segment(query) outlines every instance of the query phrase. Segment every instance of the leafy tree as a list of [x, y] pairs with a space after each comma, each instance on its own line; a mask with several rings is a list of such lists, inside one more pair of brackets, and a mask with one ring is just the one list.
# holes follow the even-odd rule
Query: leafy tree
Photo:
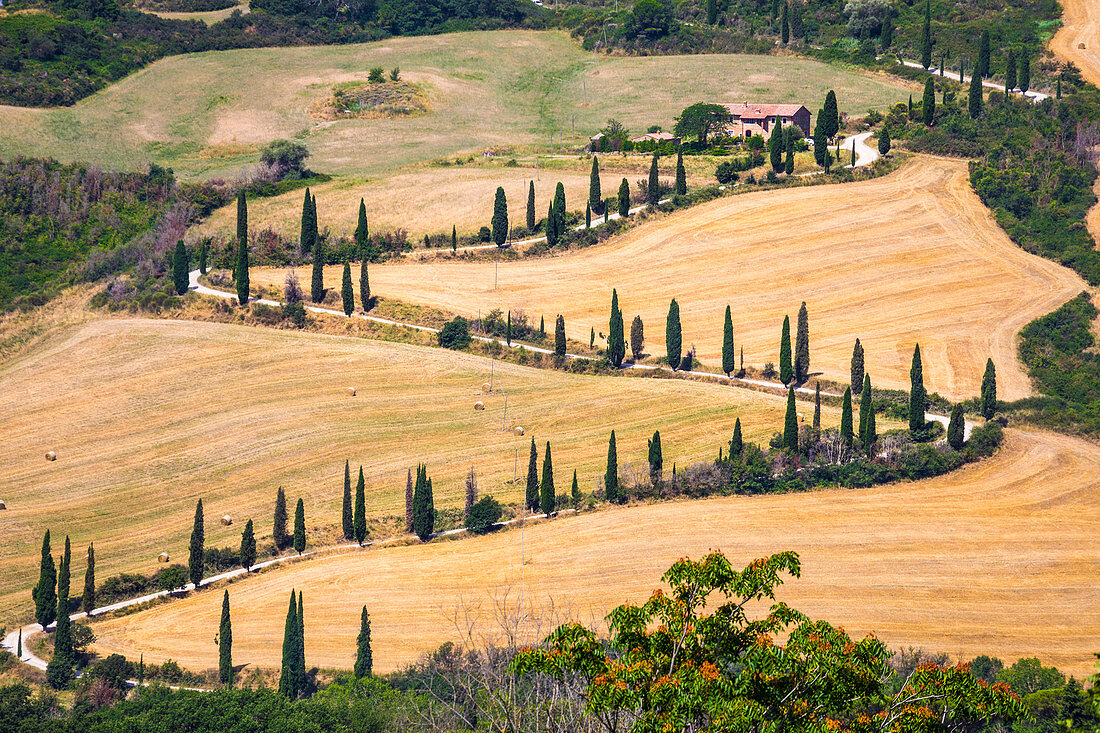
[[653, 436], [648, 442], [648, 454], [647, 458], [650, 468], [651, 483], [656, 487], [661, 483], [663, 467], [663, 459], [661, 441], [659, 431], [655, 430]]
[[365, 484], [362, 465], [359, 470], [359, 475], [356, 487], [353, 514], [353, 538], [361, 547], [367, 537], [366, 536], [365, 495]]
[[489, 531], [500, 519], [503, 513], [503, 507], [491, 496], [485, 496], [472, 506], [468, 516], [466, 526], [469, 531], [475, 534], [483, 534]]
[[435, 515], [434, 499], [431, 479], [427, 476], [426, 466], [419, 466], [417, 482], [414, 488], [414, 531], [422, 541], [428, 541], [434, 533]]
[[178, 295], [184, 295], [188, 291], [189, 285], [189, 258], [182, 239], [177, 241], [174, 252], [173, 261], [173, 281], [175, 289]]
[[981, 385], [981, 390], [980, 411], [983, 418], [988, 420], [992, 418], [997, 410], [997, 391], [995, 367], [991, 358], [988, 358]]
[[352, 503], [351, 483], [350, 476], [350, 464], [346, 459], [345, 468], [342, 503], [342, 528], [344, 538], [350, 541], [354, 539], [354, 519]]
[[1019, 61], [1018, 80], [1018, 87], [1021, 92], [1027, 92], [1030, 87], [1030, 78], [1031, 74], [1030, 61], [1030, 57], [1026, 52], [1021, 54]]
[[249, 276], [248, 230], [247, 213], [247, 206], [244, 191], [238, 194], [237, 207], [237, 255], [234, 275], [236, 279], [236, 286], [239, 304], [243, 305], [248, 303], [250, 285]]
[[739, 417], [736, 420], [732, 437], [729, 446], [729, 456], [731, 460], [739, 459], [743, 454], [744, 449], [741, 424]]
[[592, 164], [590, 174], [589, 198], [588, 203], [592, 211], [600, 212], [603, 200], [602, 197], [598, 160], [597, 156], [593, 155]]
[[980, 37], [977, 58], [978, 59], [973, 74], [981, 78], [988, 78], [990, 71], [990, 36], [988, 30], [983, 30]]
[[96, 596], [95, 581], [95, 560], [93, 543], [90, 543], [87, 553], [87, 563], [81, 607], [84, 612], [90, 617], [95, 607]]
[[946, 438], [949, 445], [956, 450], [962, 450], [965, 440], [964, 411], [961, 404], [955, 404], [951, 411], [948, 425]]
[[341, 289], [342, 305], [346, 316], [350, 316], [354, 310], [354, 292], [349, 261], [345, 260], [342, 275], [342, 285]]
[[683, 162], [682, 151], [678, 149], [677, 154], [677, 160], [675, 172], [675, 184], [674, 193], [681, 196], [686, 195], [687, 191], [686, 173]]
[[[1002, 719], [1010, 722], [1027, 714], [1019, 700], [1000, 689], [980, 685], [964, 667], [923, 666], [902, 682], [900, 691], [891, 688], [888, 661], [891, 655], [882, 642], [870, 636], [858, 641], [824, 621], [815, 621], [773, 598], [785, 575], [798, 578], [801, 568], [797, 553], [787, 552], [756, 560], [738, 572], [724, 555], [715, 551], [697, 561], [683, 558], [661, 577], [671, 590], [654, 592], [642, 605], [621, 605], [608, 616], [610, 638], [604, 639], [582, 624], [567, 624], [553, 631], [542, 646], [521, 651], [511, 663], [511, 670], [520, 674], [538, 672], [579, 686], [588, 712], [602, 720], [632, 719], [632, 731], [743, 730], [747, 722], [765, 731], [823, 731], [841, 729], [861, 733], [922, 733], [979, 728], [982, 720]], [[749, 609], [764, 608], [762, 617], [749, 617]], [[872, 718], [863, 711], [883, 711]]]
[[928, 77], [925, 83], [922, 102], [923, 121], [926, 126], [930, 126], [934, 124], [935, 116], [935, 96], [934, 83], [932, 77]]
[[968, 100], [968, 111], [971, 118], [975, 119], [981, 116], [983, 100], [983, 90], [980, 76], [975, 72], [972, 76], [969, 89]]
[[785, 386], [791, 383], [794, 377], [791, 352], [790, 327], [789, 316], [785, 316], [782, 327], [779, 359], [780, 363], [780, 380]]
[[526, 210], [526, 224], [529, 231], [534, 232], [536, 227], [535, 196], [534, 181], [532, 180], [529, 185], [529, 189]]
[[540, 508], [543, 514], [548, 516], [555, 510], [556, 497], [553, 479], [553, 471], [550, 442], [547, 441], [543, 464], [542, 477], [540, 485]]
[[725, 311], [725, 316], [723, 334], [722, 359], [722, 370], [729, 377], [736, 368], [736, 354], [734, 342], [731, 309], [728, 304]]
[[860, 404], [859, 439], [861, 444], [869, 450], [877, 440], [872, 388], [869, 375], [865, 374], [862, 389]]
[[501, 246], [507, 241], [508, 231], [508, 213], [506, 196], [503, 187], [498, 187], [496, 191], [493, 214], [491, 222], [492, 234], [492, 239], [497, 246]]
[[651, 206], [656, 206], [660, 200], [660, 186], [658, 176], [658, 154], [655, 152], [652, 159], [648, 178], [646, 202]]
[[858, 338], [857, 338], [854, 345], [850, 369], [850, 385], [853, 387], [862, 385], [865, 371], [864, 366], [864, 350]]
[[228, 590], [226, 589], [223, 596], [222, 610], [218, 636], [219, 650], [219, 681], [226, 686], [231, 686], [233, 673], [232, 662], [232, 630], [230, 614], [230, 606]]
[[842, 410], [840, 428], [841, 437], [845, 444], [850, 447], [854, 441], [853, 430], [852, 401], [852, 391], [850, 387], [846, 389], [842, 399]]
[[566, 355], [566, 339], [564, 318], [560, 313], [557, 317], [555, 325], [555, 356], [562, 360]]
[[540, 504], [540, 494], [539, 479], [537, 465], [538, 458], [537, 449], [534, 439], [532, 438], [530, 447], [529, 462], [526, 486], [526, 507], [528, 511], [538, 511]]
[[625, 346], [623, 316], [618, 304], [617, 290], [613, 289], [609, 326], [608, 345], [608, 360], [617, 368], [621, 367], [625, 354], [626, 344]]
[[783, 447], [793, 453], [798, 453], [798, 432], [799, 432], [793, 387], [788, 389], [788, 395], [783, 434]]
[[926, 0], [925, 6], [924, 19], [922, 27], [921, 44], [921, 65], [927, 70], [931, 66], [932, 60], [932, 49], [933, 43], [931, 33], [930, 18], [931, 14], [930, 9], [930, 0]]
[[777, 115], [768, 143], [769, 161], [773, 171], [777, 173], [784, 170], [783, 160], [782, 158], [785, 147], [786, 136], [780, 119]]
[[1065, 684], [1065, 677], [1056, 667], [1043, 667], [1038, 658], [1022, 658], [1009, 667], [1002, 669], [997, 676], [998, 681], [1008, 685], [1014, 693], [1020, 696], [1025, 696], [1043, 690], [1060, 687]]
[[921, 431], [925, 428], [926, 393], [923, 383], [923, 370], [918, 343], [915, 348], [910, 371], [911, 384], [909, 408], [909, 429], [913, 432]]
[[242, 536], [239, 556], [240, 560], [240, 565], [248, 572], [253, 565], [255, 565], [257, 557], [257, 549], [253, 523], [251, 518], [247, 520]]
[[615, 431], [612, 429], [609, 441], [606, 469], [604, 479], [606, 501], [613, 502], [618, 502], [622, 500], [618, 477], [618, 470]]
[[579, 509], [580, 497], [581, 499], [577, 475], [577, 471], [574, 469], [570, 495], [572, 506], [577, 509]]
[[356, 660], [353, 672], [356, 678], [363, 678], [372, 676], [373, 659], [371, 643], [371, 627], [369, 614], [364, 604], [361, 613], [361, 623], [360, 630], [357, 640], [357, 647]]
[[682, 352], [682, 335], [679, 308], [677, 301], [674, 297], [671, 302], [666, 320], [666, 351], [668, 364], [675, 372], [681, 363]]
[[884, 126], [880, 132], [878, 140], [878, 150], [879, 154], [884, 156], [888, 154], [891, 148], [892, 142], [888, 128]]
[[278, 550], [284, 550], [289, 544], [290, 539], [287, 528], [288, 515], [286, 507], [285, 493], [282, 487], [278, 487], [274, 512], [273, 531], [273, 540], [275, 545]]
[[794, 365], [793, 363], [795, 380], [798, 384], [802, 384], [808, 379], [810, 362], [809, 345], [808, 313], [806, 304], [803, 300], [798, 313], [795, 344]]
[[824, 131], [827, 138], [831, 139], [835, 137], [839, 131], [840, 120], [837, 99], [834, 91], [830, 90], [826, 96], [823, 109]]
[[471, 339], [469, 334], [468, 321], [460, 316], [457, 316], [445, 324], [438, 334], [438, 342], [441, 347], [453, 349], [464, 349], [469, 346]]
[[630, 344], [633, 361], [638, 362], [641, 358], [643, 352], [644, 342], [644, 328], [643, 323], [640, 317], [636, 315], [632, 322], [630, 336]]
[[695, 137], [701, 146], [705, 149], [708, 135], [713, 131], [720, 128], [729, 118], [729, 111], [721, 105], [717, 104], [698, 102], [684, 109], [676, 119], [674, 130], [675, 135], [682, 138]]
[[197, 590], [203, 577], [204, 565], [204, 525], [202, 501], [201, 497], [197, 502], [193, 527], [190, 541], [189, 570], [189, 578]]

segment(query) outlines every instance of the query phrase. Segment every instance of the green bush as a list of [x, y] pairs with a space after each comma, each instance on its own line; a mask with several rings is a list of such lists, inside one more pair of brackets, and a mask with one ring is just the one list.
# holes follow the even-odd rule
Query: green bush
[[456, 349], [464, 349], [469, 346], [471, 340], [468, 328], [468, 323], [463, 317], [457, 317], [445, 324], [438, 334], [438, 339], [439, 345], [445, 348]]
[[489, 531], [500, 519], [503, 513], [503, 509], [499, 502], [491, 496], [485, 496], [473, 505], [467, 518], [466, 527], [469, 531], [479, 535]]

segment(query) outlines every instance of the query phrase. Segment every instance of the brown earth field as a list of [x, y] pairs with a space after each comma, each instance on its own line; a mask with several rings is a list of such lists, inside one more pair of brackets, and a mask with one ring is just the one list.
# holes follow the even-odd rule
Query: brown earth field
[[[260, 545], [270, 542], [274, 492], [282, 484], [291, 506], [303, 497], [312, 544], [333, 543], [339, 530], [344, 459], [365, 467], [368, 520], [404, 515], [405, 471], [423, 461], [430, 469], [438, 509], [462, 507], [466, 471], [476, 465], [480, 491], [511, 503], [521, 501], [530, 440], [551, 441], [558, 491], [567, 492], [575, 468], [583, 493], [593, 492], [604, 471], [609, 431], [616, 428], [620, 465], [644, 462], [647, 438], [660, 428], [668, 466], [712, 458], [729, 439], [736, 419], [742, 418], [746, 439], [764, 443], [783, 425], [784, 398], [700, 382], [584, 376], [496, 362], [493, 394], [480, 392], [490, 375], [490, 360], [465, 353], [361, 339], [200, 322], [138, 319], [99, 319], [66, 327], [42, 323], [53, 332], [0, 365], [0, 403], [5, 405], [0, 444], [0, 497], [8, 506], [0, 515], [0, 618], [5, 622], [29, 610], [43, 531], [51, 528], [55, 555], [70, 534], [74, 550], [74, 587], [82, 588], [84, 550], [95, 541], [99, 583], [120, 572], [154, 572], [161, 550], [185, 563], [196, 499], [204, 499], [207, 547], [238, 547], [244, 520], [253, 517]], [[826, 408], [823, 424], [837, 425], [840, 411]], [[228, 528], [216, 522], [225, 513], [237, 520]], [[527, 436], [513, 437], [512, 426], [525, 426]], [[58, 454], [54, 463], [43, 458], [50, 449]], [[480, 399], [487, 410], [472, 409]]]
[[[1071, 674], [1089, 674], [1100, 642], [1100, 618], [1093, 612], [1100, 600], [1100, 549], [1094, 539], [1100, 512], [1100, 445], [1071, 437], [1011, 430], [999, 455], [949, 475], [915, 484], [758, 497], [733, 497], [629, 507], [558, 519], [463, 541], [353, 551], [292, 565], [231, 585], [235, 663], [277, 668], [287, 600], [292, 587], [305, 592], [307, 663], [311, 666], [351, 668], [361, 605], [371, 610], [375, 670], [392, 671], [445, 641], [459, 639], [471, 619], [476, 635], [493, 636], [493, 608], [504, 599], [531, 607], [533, 619], [569, 617], [586, 623], [598, 620], [617, 603], [644, 601], [666, 567], [679, 558], [721, 549], [739, 564], [780, 550], [797, 550], [803, 561], [802, 579], [788, 581], [778, 596], [813, 617], [824, 618], [859, 636], [873, 633], [893, 647], [914, 645], [965, 660], [986, 652], [1007, 661], [1032, 655]], [[211, 643], [219, 622], [222, 593], [215, 589], [132, 615], [94, 623], [98, 650], [158, 662], [170, 657], [195, 670], [217, 666], [217, 646]]]
[[[1024, 252], [1009, 239], [971, 189], [964, 161], [919, 157], [886, 177], [864, 182], [761, 192], [723, 198], [644, 224], [603, 245], [550, 257], [498, 263], [453, 261], [407, 262], [371, 267], [371, 285], [376, 293], [475, 317], [494, 308], [524, 309], [531, 317], [564, 315], [569, 337], [584, 341], [592, 327], [605, 334], [612, 287], [617, 289], [627, 325], [639, 313], [646, 327], [646, 351], [663, 355], [665, 322], [671, 297], [679, 300], [685, 350], [694, 344], [699, 358], [714, 369], [720, 362], [724, 308], [732, 305], [736, 345], [744, 350], [746, 366], [778, 361], [780, 326], [785, 313], [795, 319], [801, 300], [808, 302], [812, 371], [846, 383], [854, 338], [860, 338], [865, 347], [867, 368], [876, 386], [907, 389], [914, 343], [921, 343], [926, 387], [956, 400], [977, 395], [987, 357], [996, 361], [1000, 398], [1015, 399], [1031, 394], [1030, 383], [1016, 356], [1017, 332], [1030, 320], [1050, 312], [1086, 287], [1080, 277], [1055, 263]], [[282, 286], [283, 269], [255, 271], [252, 282]], [[326, 286], [339, 288], [340, 267], [329, 267], [325, 274]]]

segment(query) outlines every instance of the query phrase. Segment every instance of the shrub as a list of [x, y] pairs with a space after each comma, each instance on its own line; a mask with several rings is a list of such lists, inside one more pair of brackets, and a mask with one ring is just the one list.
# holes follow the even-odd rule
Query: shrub
[[385, 80], [383, 67], [377, 66], [379, 67], [372, 67], [369, 72], [368, 79], [369, 83], [383, 83]]
[[456, 349], [463, 349], [469, 346], [470, 342], [470, 337], [468, 327], [468, 323], [463, 317], [457, 317], [446, 323], [438, 334], [439, 345], [445, 348]]
[[278, 168], [282, 177], [291, 172], [301, 175], [303, 171], [302, 164], [309, 155], [308, 149], [303, 144], [283, 139], [273, 141], [262, 148], [260, 155], [261, 160], [264, 164]]
[[182, 565], [174, 564], [160, 570], [154, 575], [153, 580], [157, 588], [161, 590], [170, 591], [182, 588], [188, 583], [188, 569]]
[[283, 320], [290, 320], [297, 328], [301, 328], [305, 327], [307, 320], [305, 307], [303, 303], [299, 301], [283, 306], [282, 311]]
[[492, 238], [492, 233], [490, 228], [486, 226], [482, 226], [479, 230], [478, 237], [478, 241], [484, 243], [488, 243]]
[[485, 496], [473, 505], [469, 513], [466, 526], [469, 531], [479, 535], [489, 531], [500, 519], [503, 513], [503, 509], [500, 503], [491, 496]]
[[991, 421], [982, 426], [973, 429], [970, 437], [965, 446], [965, 451], [970, 459], [992, 455], [1002, 443], [1003, 437], [1003, 431], [999, 422]]
[[734, 182], [738, 179], [737, 167], [733, 161], [725, 161], [718, 165], [715, 172], [715, 176], [720, 184], [728, 184]]

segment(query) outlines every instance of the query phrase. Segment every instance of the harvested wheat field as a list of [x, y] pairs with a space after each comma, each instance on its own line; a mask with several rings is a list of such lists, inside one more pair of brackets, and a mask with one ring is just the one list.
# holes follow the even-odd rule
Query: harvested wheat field
[[[853, 341], [858, 336], [865, 346], [867, 368], [876, 386], [906, 388], [914, 342], [921, 342], [926, 387], [954, 399], [977, 395], [986, 359], [991, 355], [998, 368], [999, 396], [1010, 400], [1030, 394], [1029, 380], [1016, 359], [1016, 334], [1025, 323], [1056, 308], [1086, 287], [1077, 275], [1055, 263], [1024, 252], [1010, 240], [970, 188], [965, 161], [920, 157], [889, 176], [865, 182], [761, 192], [717, 200], [636, 228], [608, 244], [546, 258], [499, 263], [499, 287], [494, 289], [494, 262], [447, 262], [385, 264], [371, 268], [372, 290], [382, 294], [473, 316], [495, 307], [521, 309], [534, 316], [564, 314], [569, 337], [586, 340], [591, 327], [605, 334], [612, 287], [617, 289], [627, 325], [637, 313], [645, 324], [647, 351], [663, 356], [664, 329], [670, 298], [679, 299], [685, 349], [695, 344], [699, 358], [713, 367], [719, 364], [725, 305], [732, 305], [736, 345], [744, 348], [746, 365], [777, 363], [783, 314], [795, 319], [801, 301], [807, 301], [810, 319], [811, 370], [846, 383]], [[253, 282], [282, 283], [282, 269], [253, 274]], [[339, 287], [340, 268], [326, 268], [326, 285]]]
[[1050, 42], [1050, 49], [1063, 59], [1077, 65], [1085, 79], [1094, 84], [1100, 84], [1100, 10], [1095, 3], [1087, 0], [1062, 0], [1063, 14], [1062, 25]]
[[[344, 459], [366, 468], [368, 520], [403, 514], [406, 470], [421, 461], [428, 465], [439, 509], [462, 507], [464, 474], [476, 465], [481, 492], [509, 501], [522, 499], [529, 440], [551, 441], [559, 491], [566, 492], [575, 468], [583, 491], [592, 491], [604, 471], [609, 430], [617, 429], [620, 463], [643, 462], [647, 438], [659, 427], [669, 465], [714, 457], [741, 416], [748, 439], [764, 442], [782, 425], [784, 399], [713, 384], [645, 379], [590, 377], [496, 363], [494, 394], [480, 392], [491, 371], [488, 359], [442, 350], [350, 338], [183, 321], [133, 319], [96, 321], [68, 328], [0, 366], [0, 401], [5, 407], [0, 469], [5, 540], [0, 546], [0, 615], [8, 618], [29, 608], [43, 530], [52, 529], [55, 551], [70, 534], [77, 554], [95, 540], [100, 581], [121, 571], [155, 571], [157, 554], [165, 550], [184, 563], [196, 499], [204, 498], [208, 546], [238, 546], [243, 520], [254, 517], [261, 544], [269, 540], [275, 489], [284, 485], [291, 506], [302, 495], [314, 542], [332, 542], [339, 523]], [[501, 432], [505, 395], [507, 391], [509, 432]], [[213, 521], [226, 513], [238, 520], [231, 528]], [[838, 411], [829, 409], [824, 424], [838, 423]], [[527, 429], [524, 438], [513, 437], [513, 424]], [[46, 451], [56, 451], [57, 461], [45, 461]], [[520, 484], [511, 486], [514, 467]], [[488, 409], [472, 409], [480, 399]]]
[[[585, 622], [600, 618], [618, 602], [645, 600], [665, 568], [678, 558], [721, 549], [738, 563], [788, 548], [799, 552], [804, 562], [802, 579], [789, 581], [778, 596], [806, 613], [842, 625], [853, 635], [875, 634], [893, 646], [912, 645], [947, 652], [958, 660], [987, 652], [1009, 661], [1033, 655], [1074, 675], [1088, 674], [1100, 641], [1100, 589], [1095, 582], [1100, 562], [1094, 531], [1100, 518], [1100, 445], [1068, 437], [1033, 433], [1010, 433], [1000, 454], [981, 463], [927, 482], [849, 491], [837, 490], [769, 497], [734, 497], [608, 510], [455, 542], [349, 552], [284, 568], [232, 585], [234, 662], [277, 668], [287, 598], [292, 587], [305, 591], [307, 663], [311, 666], [351, 668], [360, 608], [365, 603], [371, 612], [375, 670], [391, 670], [461, 633], [451, 623], [458, 609], [469, 609], [480, 633], [492, 634], [491, 609], [506, 593], [513, 604], [522, 592], [540, 617], [555, 611]], [[133, 615], [96, 623], [99, 650], [159, 661], [170, 657], [196, 669], [216, 666], [218, 648], [209, 642], [218, 625], [222, 593], [213, 590]]]

